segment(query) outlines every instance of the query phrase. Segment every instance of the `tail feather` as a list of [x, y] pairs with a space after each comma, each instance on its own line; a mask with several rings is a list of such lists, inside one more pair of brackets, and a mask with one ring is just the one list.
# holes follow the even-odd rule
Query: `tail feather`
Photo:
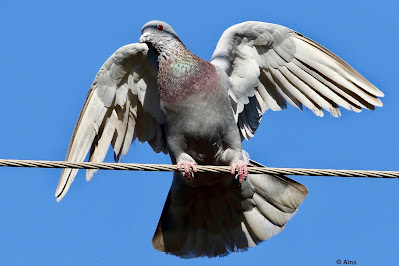
[[[245, 219], [244, 223], [249, 233], [249, 235], [256, 244], [257, 244], [279, 233], [285, 226], [277, 226], [272, 223], [264, 216], [257, 210], [255, 205], [251, 210], [242, 212]], [[247, 237], [248, 239], [248, 234]]]
[[268, 220], [273, 224], [281, 227], [283, 226], [294, 216], [296, 212], [290, 213], [283, 212], [278, 209], [269, 203], [263, 198], [259, 195], [258, 194], [254, 194], [253, 199], [257, 207], [257, 210]]
[[253, 186], [254, 192], [266, 200], [266, 201], [280, 210], [287, 213], [292, 213], [299, 205], [303, 199], [302, 197], [294, 197], [291, 195], [300, 195], [305, 191], [301, 190], [298, 190], [296, 186], [292, 185], [293, 180], [286, 178], [282, 176], [264, 175], [258, 174], [260, 175], [250, 175], [250, 184]]
[[[308, 193], [306, 187], [286, 177], [262, 174], [250, 174], [241, 186], [231, 176], [220, 174], [215, 174], [215, 178], [219, 178], [222, 182], [213, 186], [191, 187], [182, 180], [179, 173], [175, 174], [174, 179], [153, 239], [154, 248], [180, 257], [187, 258], [206, 256], [211, 257], [227, 255], [231, 252], [243, 251], [279, 233], [285, 225], [295, 214], [298, 207]], [[200, 172], [195, 178], [201, 178]]]

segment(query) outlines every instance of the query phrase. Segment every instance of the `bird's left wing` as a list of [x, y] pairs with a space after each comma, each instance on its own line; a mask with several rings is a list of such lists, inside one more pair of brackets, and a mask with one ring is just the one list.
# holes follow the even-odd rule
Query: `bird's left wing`
[[[112, 144], [116, 161], [127, 152], [132, 141], [136, 138], [141, 142], [149, 142], [155, 152], [167, 152], [163, 127], [164, 119], [160, 107], [160, 102], [157, 84], [157, 73], [156, 58], [145, 44], [134, 43], [121, 47], [106, 61], [99, 71], [91, 87], [74, 130], [65, 161], [83, 162], [90, 149], [89, 162], [103, 162], [110, 145]], [[77, 173], [78, 169], [63, 169], [56, 192], [57, 201], [61, 200], [67, 192]], [[95, 170], [87, 170], [86, 178], [89, 182]]]
[[359, 113], [363, 108], [374, 110], [375, 106], [383, 106], [379, 98], [384, 94], [340, 58], [322, 46], [298, 33], [283, 26], [268, 23], [249, 21], [232, 26], [225, 31], [219, 41], [210, 62], [224, 70], [230, 78], [231, 86], [229, 93], [238, 126], [243, 138], [248, 139], [253, 136], [260, 123], [263, 113], [269, 108], [274, 111], [285, 109], [288, 103], [302, 110], [303, 105], [310, 109], [318, 116], [323, 116], [323, 109], [328, 110], [332, 116], [340, 116], [339, 106]]

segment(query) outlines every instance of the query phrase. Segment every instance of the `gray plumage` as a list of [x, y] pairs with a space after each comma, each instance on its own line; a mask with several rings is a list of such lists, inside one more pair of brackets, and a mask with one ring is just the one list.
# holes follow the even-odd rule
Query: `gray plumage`
[[[174, 30], [166, 22], [152, 21], [143, 26], [140, 42], [127, 45], [117, 50], [104, 64], [95, 78], [74, 131], [66, 158], [67, 161], [83, 161], [90, 150], [89, 161], [102, 163], [111, 143], [117, 161], [127, 152], [133, 140], [147, 141], [156, 152], [169, 153], [173, 164], [184, 164], [185, 170], [181, 173], [176, 171], [160, 220], [153, 238], [153, 245], [156, 249], [182, 257], [221, 256], [235, 251], [244, 250], [280, 232], [308, 194], [306, 187], [284, 176], [276, 175], [250, 174], [242, 181], [249, 160], [247, 154], [242, 149], [241, 141], [252, 137], [259, 125], [264, 112], [269, 109], [276, 111], [286, 108], [288, 103], [300, 109], [304, 106], [310, 109], [318, 116], [323, 116], [323, 108], [335, 117], [340, 115], [339, 106], [357, 112], [364, 108], [373, 110], [375, 106], [383, 106], [379, 99], [383, 94], [344, 61], [320, 45], [296, 32], [282, 26], [260, 22], [246, 22], [232, 26], [223, 33], [210, 62], [205, 61], [191, 53], [180, 40]], [[195, 173], [195, 164], [228, 165], [239, 172], [239, 180], [230, 174]], [[65, 196], [78, 170], [64, 169], [55, 194], [58, 201]], [[87, 170], [87, 181], [93, 177], [94, 170]]]

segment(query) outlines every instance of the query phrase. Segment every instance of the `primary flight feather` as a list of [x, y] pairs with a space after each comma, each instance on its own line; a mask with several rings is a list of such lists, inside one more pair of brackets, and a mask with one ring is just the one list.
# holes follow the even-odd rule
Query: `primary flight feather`
[[[140, 42], [120, 47], [102, 66], [91, 87], [75, 128], [65, 161], [82, 162], [89, 153], [90, 162], [103, 162], [111, 143], [117, 161], [128, 151], [133, 140], [147, 141], [156, 152], [169, 153], [173, 164], [178, 164], [172, 184], [153, 239], [153, 245], [156, 249], [182, 257], [221, 256], [236, 251], [244, 250], [280, 232], [308, 194], [306, 187], [282, 175], [247, 174], [247, 165], [250, 161], [241, 144], [242, 140], [252, 138], [266, 110], [278, 111], [286, 108], [288, 103], [297, 108], [307, 107], [318, 116], [323, 116], [324, 109], [334, 116], [340, 116], [339, 106], [357, 112], [364, 108], [372, 110], [383, 103], [377, 98], [384, 94], [340, 58], [317, 43], [292, 30], [279, 25], [250, 21], [232, 26], [223, 33], [210, 62], [197, 57], [186, 48], [175, 32], [166, 22], [152, 20], [143, 26]], [[78, 169], [63, 169], [55, 195], [58, 201], [64, 197], [77, 173]], [[231, 174], [196, 173], [196, 164], [231, 166]], [[86, 180], [91, 180], [95, 170], [87, 170]]]

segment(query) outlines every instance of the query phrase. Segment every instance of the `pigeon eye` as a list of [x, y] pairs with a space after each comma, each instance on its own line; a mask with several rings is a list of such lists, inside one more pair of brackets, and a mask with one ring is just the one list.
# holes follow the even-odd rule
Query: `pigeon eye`
[[158, 30], [161, 31], [163, 30], [163, 27], [160, 23], [157, 27]]

